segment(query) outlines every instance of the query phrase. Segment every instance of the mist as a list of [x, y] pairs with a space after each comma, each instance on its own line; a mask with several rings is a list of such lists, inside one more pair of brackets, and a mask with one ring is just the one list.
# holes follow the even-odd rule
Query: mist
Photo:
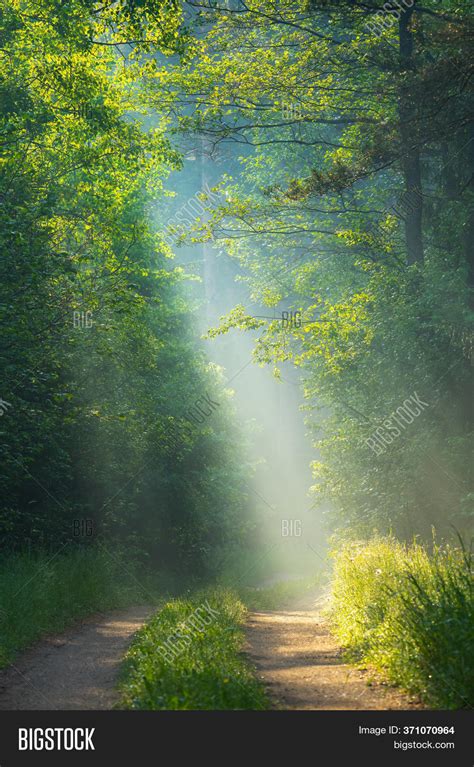
[[251, 559], [240, 563], [226, 563], [234, 579], [236, 571], [242, 583], [265, 584], [311, 576], [327, 566], [324, 524], [324, 507], [314, 508], [310, 492], [312, 477], [310, 462], [318, 458], [306, 425], [301, 379], [291, 363], [280, 363], [278, 379], [273, 373], [272, 366], [258, 364], [253, 357], [253, 350], [260, 331], [232, 329], [224, 335], [210, 339], [205, 337], [209, 330], [218, 326], [220, 320], [240, 303], [251, 316], [282, 322], [282, 313], [289, 311], [289, 301], [283, 299], [274, 310], [253, 301], [238, 261], [228, 254], [224, 243], [212, 237], [203, 243], [189, 240], [203, 238], [199, 229], [208, 218], [209, 210], [195, 217], [190, 226], [190, 216], [200, 208], [196, 201], [206, 196], [203, 206], [210, 207], [209, 192], [218, 185], [229, 164], [238, 169], [238, 152], [235, 147], [225, 147], [225, 157], [209, 151], [204, 141], [196, 139], [194, 146], [184, 151], [183, 169], [169, 178], [166, 187], [174, 196], [157, 210], [156, 215], [165, 231], [169, 220], [176, 222], [176, 217], [187, 220], [187, 227], [178, 221], [178, 231], [171, 235], [174, 256], [173, 265], [181, 266], [200, 280], [188, 282], [185, 289], [189, 300], [195, 308], [190, 322], [196, 328], [196, 344], [201, 346], [208, 360], [222, 369], [223, 384], [231, 398], [235, 420], [244, 425], [248, 440], [244, 447], [251, 469], [244, 490], [253, 509], [255, 528], [255, 548]]

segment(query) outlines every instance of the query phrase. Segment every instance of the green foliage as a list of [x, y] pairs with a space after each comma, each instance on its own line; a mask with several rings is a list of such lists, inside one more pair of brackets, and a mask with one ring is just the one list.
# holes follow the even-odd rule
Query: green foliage
[[[214, 145], [234, 143], [239, 146], [220, 181], [222, 195], [207, 226], [238, 262], [252, 301], [276, 311], [300, 311], [302, 325], [282, 327], [281, 321], [258, 322], [238, 305], [209, 336], [233, 329], [259, 331], [254, 355], [261, 364], [293, 363], [303, 376], [309, 428], [319, 455], [314, 464], [314, 503], [325, 509], [331, 526], [367, 535], [376, 528], [408, 539], [415, 532], [429, 538], [431, 525], [472, 531], [473, 362], [474, 218], [474, 146], [471, 128], [472, 80], [468, 75], [473, 22], [464, 0], [449, 2], [443, 10], [430, 0], [422, 10], [417, 4], [405, 12], [406, 30], [384, 11], [345, 0], [298, 5], [290, 1], [256, 0], [235, 13], [201, 9], [208, 30], [189, 66], [167, 66], [149, 77], [150, 97], [158, 100], [164, 82], [183, 105], [179, 126], [185, 131], [200, 130]], [[424, 415], [376, 454], [366, 441], [414, 391], [430, 404]]]
[[55, 557], [45, 553], [8, 555], [0, 559], [0, 668], [13, 661], [17, 652], [49, 633], [61, 632], [75, 620], [94, 612], [123, 607], [132, 604], [149, 604], [170, 585], [157, 575], [152, 579], [139, 572], [137, 565], [118, 550], [76, 549], [68, 552], [64, 551]]
[[[182, 295], [183, 272], [172, 265], [171, 253], [152, 224], [150, 210], [163, 197], [163, 179], [182, 162], [166, 136], [167, 121], [157, 103], [150, 117], [142, 85], [145, 74], [156, 68], [153, 56], [192, 51], [193, 44], [183, 27], [180, 6], [174, 2], [106, 3], [97, 7], [84, 0], [61, 5], [52, 0], [35, 3], [11, 0], [3, 5], [0, 20], [3, 33], [0, 182], [0, 306], [2, 325], [0, 397], [9, 404], [1, 409], [0, 432], [2, 462], [0, 528], [5, 548], [16, 551], [25, 546], [55, 549], [73, 538], [74, 519], [91, 519], [98, 538], [124, 543], [159, 567], [204, 574], [215, 567], [212, 551], [241, 541], [248, 514], [240, 479], [246, 468], [233, 439], [231, 408], [218, 370], [206, 362], [193, 327], [191, 312]], [[207, 394], [219, 404], [206, 422], [190, 424], [185, 413]]]
[[[129, 709], [160, 710], [164, 709], [181, 710], [263, 709], [267, 707], [266, 699], [262, 688], [242, 654], [243, 635], [241, 626], [245, 617], [245, 609], [234, 592], [223, 589], [201, 591], [190, 597], [169, 602], [139, 631], [126, 657], [121, 686], [122, 706]], [[202, 604], [209, 604], [216, 613], [210, 624], [190, 633], [186, 629], [186, 623]], [[162, 647], [178, 632], [181, 637], [187, 634], [190, 641], [176, 656], [164, 657], [158, 648]]]
[[[252, 301], [271, 309], [299, 311], [302, 323], [287, 326], [253, 317], [239, 304], [210, 336], [236, 328], [259, 333], [254, 356], [261, 364], [293, 363], [303, 375], [310, 430], [316, 449], [314, 494], [332, 524], [350, 535], [392, 530], [404, 538], [455, 522], [460, 530], [472, 527], [473, 337], [474, 146], [470, 130], [471, 84], [468, 76], [471, 25], [465, 0], [449, 0], [445, 14], [433, 0], [411, 9], [407, 26], [391, 24], [379, 35], [371, 27], [375, 9], [344, 0], [336, 3], [257, 0], [236, 12], [210, 6], [193, 10], [191, 29], [177, 0], [124, 0], [96, 5], [87, 0], [8, 0], [1, 6], [0, 151], [0, 310], [2, 314], [0, 430], [2, 464], [0, 530], [6, 551], [15, 553], [11, 584], [5, 564], [7, 638], [4, 656], [38, 636], [41, 627], [57, 629], [75, 615], [115, 600], [107, 564], [99, 558], [97, 585], [84, 576], [84, 593], [59, 569], [40, 567], [67, 543], [76, 546], [70, 570], [76, 579], [98, 555], [73, 533], [76, 520], [92, 520], [95, 539], [125, 547], [142, 562], [186, 577], [209, 578], [227, 558], [235, 563], [255, 528], [244, 489], [250, 468], [238, 446], [243, 442], [219, 368], [206, 362], [183, 289], [184, 276], [153, 219], [160, 220], [165, 178], [183, 164], [169, 137], [177, 131], [202, 132], [216, 147], [229, 142], [243, 147], [221, 179], [210, 219], [197, 224], [198, 235], [209, 243], [214, 233], [241, 267]], [[351, 621], [347, 640], [406, 685], [447, 706], [472, 697], [465, 651], [472, 643], [470, 563], [462, 553], [378, 543], [360, 562], [361, 613], [367, 622]], [[233, 596], [221, 593], [220, 619], [170, 667], [160, 665], [155, 642], [183, 619], [195, 601], [172, 603], [141, 635], [128, 705], [164, 707], [263, 707], [261, 692], [238, 655], [242, 608]], [[374, 452], [367, 442], [413, 392], [429, 403], [412, 426]], [[38, 608], [29, 628], [15, 610], [16, 573], [29, 575]], [[400, 576], [400, 595], [388, 597], [390, 584], [370, 570], [379, 555]], [[206, 419], [190, 423], [188, 410], [205, 396], [218, 403]], [[25, 549], [42, 550], [36, 586], [34, 558], [15, 555]], [[441, 674], [429, 676], [433, 663], [440, 663]], [[448, 693], [448, 679], [462, 693]], [[67, 588], [78, 598], [66, 603]]]
[[474, 578], [472, 553], [460, 548], [434, 545], [431, 553], [417, 542], [405, 547], [391, 538], [379, 538], [366, 543], [344, 545], [335, 555], [332, 618], [336, 635], [353, 659], [373, 665], [387, 676], [389, 680], [419, 695], [432, 708], [472, 708], [474, 704]]

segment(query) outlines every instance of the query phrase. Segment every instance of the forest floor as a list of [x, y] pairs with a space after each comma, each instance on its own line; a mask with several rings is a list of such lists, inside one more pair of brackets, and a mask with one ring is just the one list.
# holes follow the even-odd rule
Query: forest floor
[[320, 607], [316, 607], [314, 598], [311, 603], [284, 611], [251, 612], [247, 625], [247, 636], [246, 653], [257, 670], [257, 674], [264, 684], [273, 708], [289, 710], [387, 710], [400, 709], [411, 710], [422, 707], [420, 703], [383, 682], [376, 672], [366, 669], [359, 669], [344, 663], [342, 650], [331, 633]]
[[143, 624], [154, 608], [143, 606], [136, 606], [126, 610], [116, 611], [105, 614], [96, 614], [75, 625], [60, 635], [46, 638], [21, 655], [18, 661], [0, 672], [0, 710], [50, 710], [111, 709], [117, 701], [116, 684], [121, 662], [134, 634]]

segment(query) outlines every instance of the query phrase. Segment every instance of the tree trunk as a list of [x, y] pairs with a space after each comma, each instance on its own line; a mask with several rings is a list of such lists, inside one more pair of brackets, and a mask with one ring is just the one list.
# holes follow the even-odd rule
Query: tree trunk
[[[423, 213], [421, 167], [417, 136], [417, 128], [415, 123], [416, 113], [410, 86], [403, 82], [400, 87], [399, 102], [400, 135], [401, 141], [401, 162], [405, 185], [405, 194], [411, 203], [405, 217], [405, 236], [408, 264], [423, 263], [422, 213]], [[413, 7], [403, 11], [400, 16], [399, 23], [399, 49], [401, 74], [404, 79], [409, 71], [414, 69], [413, 54], [413, 37], [411, 26], [413, 11]]]
[[463, 236], [464, 253], [466, 260], [468, 269], [467, 276], [467, 281], [470, 292], [469, 300], [470, 308], [474, 310], [474, 203], [474, 124], [471, 123], [468, 129], [468, 141], [466, 146], [465, 161], [465, 165], [468, 175], [466, 187], [467, 199], [467, 219], [465, 225]]

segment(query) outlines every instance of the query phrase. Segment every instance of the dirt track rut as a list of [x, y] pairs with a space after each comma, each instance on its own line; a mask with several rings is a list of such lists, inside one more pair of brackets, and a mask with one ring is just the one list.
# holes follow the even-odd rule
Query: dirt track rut
[[0, 710], [95, 710], [112, 708], [117, 698], [115, 687], [120, 664], [134, 633], [138, 630], [154, 608], [140, 606], [89, 618], [60, 635], [43, 640], [25, 653], [11, 666], [0, 672]]

